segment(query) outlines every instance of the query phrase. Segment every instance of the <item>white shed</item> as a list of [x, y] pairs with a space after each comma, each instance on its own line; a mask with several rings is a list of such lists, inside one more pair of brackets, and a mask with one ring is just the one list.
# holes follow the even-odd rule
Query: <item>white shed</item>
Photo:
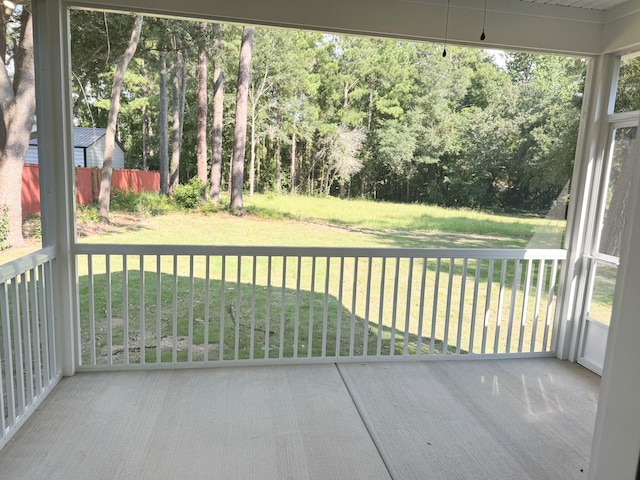
[[[74, 151], [74, 164], [78, 167], [102, 167], [103, 157], [105, 146], [105, 142], [106, 128], [80, 127], [74, 127], [73, 131]], [[29, 146], [25, 160], [26, 164], [38, 164], [38, 145], [37, 132], [34, 132], [30, 141]], [[113, 159], [113, 169], [124, 169], [124, 150], [121, 144], [116, 139]]]

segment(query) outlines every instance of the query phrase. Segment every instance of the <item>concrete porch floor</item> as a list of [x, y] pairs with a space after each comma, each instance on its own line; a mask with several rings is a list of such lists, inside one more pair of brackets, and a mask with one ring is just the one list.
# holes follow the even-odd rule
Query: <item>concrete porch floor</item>
[[586, 479], [600, 378], [580, 366], [554, 359], [503, 360], [363, 363], [222, 368], [185, 370], [84, 373], [65, 378], [0, 453], [0, 478], [9, 480], [72, 479], [390, 479]]

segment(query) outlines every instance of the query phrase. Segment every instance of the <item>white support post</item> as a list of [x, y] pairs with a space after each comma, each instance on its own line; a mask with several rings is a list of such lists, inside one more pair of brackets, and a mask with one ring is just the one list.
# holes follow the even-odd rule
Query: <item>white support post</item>
[[612, 319], [609, 331], [590, 462], [589, 479], [595, 480], [606, 478], [632, 479], [637, 478], [639, 465], [640, 449], [640, 376], [637, 369], [640, 364], [640, 349], [637, 344], [640, 337], [640, 296], [637, 289], [640, 284], [640, 257], [637, 247], [640, 243], [640, 149], [636, 138], [636, 157], [627, 206], [627, 214], [620, 255], [621, 261], [616, 282], [616, 289], [613, 304]]
[[56, 369], [66, 376], [74, 374], [76, 365], [76, 327], [78, 315], [76, 298], [77, 294], [74, 246], [75, 242], [75, 219], [74, 170], [71, 133], [72, 122], [70, 84], [69, 78], [70, 64], [68, 33], [68, 18], [66, 9], [61, 0], [32, 0], [36, 78], [36, 101], [40, 178], [42, 233], [43, 246], [55, 246], [56, 258], [54, 274], [55, 294], [54, 310], [57, 354]]
[[607, 115], [610, 107], [613, 75], [616, 65], [616, 58], [610, 54], [590, 59], [582, 109], [579, 136], [574, 165], [574, 171], [571, 184], [571, 198], [567, 224], [567, 232], [565, 247], [568, 251], [568, 256], [563, 266], [563, 273], [559, 289], [561, 293], [558, 304], [557, 315], [559, 314], [557, 352], [558, 358], [576, 361], [582, 305], [587, 281], [584, 254], [590, 248], [595, 211], [593, 186], [598, 169], [604, 158], [607, 127]]

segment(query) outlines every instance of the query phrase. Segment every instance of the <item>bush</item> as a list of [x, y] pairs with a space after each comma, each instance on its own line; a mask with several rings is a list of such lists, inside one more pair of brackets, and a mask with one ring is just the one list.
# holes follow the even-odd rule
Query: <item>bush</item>
[[6, 244], [6, 241], [9, 231], [8, 207], [5, 204], [0, 211], [0, 250], [4, 250], [10, 246]]
[[99, 207], [95, 204], [90, 204], [88, 205], [77, 205], [76, 210], [76, 223], [80, 224], [99, 223], [100, 219]]
[[133, 191], [128, 191], [116, 188], [111, 189], [110, 209], [129, 212], [138, 212], [138, 200], [139, 194]]
[[196, 208], [203, 200], [206, 185], [196, 177], [193, 177], [188, 183], [179, 185], [175, 188], [172, 197], [178, 207], [189, 210]]
[[143, 216], [155, 216], [164, 214], [173, 209], [168, 197], [156, 192], [143, 192], [138, 195], [137, 204], [137, 213]]
[[42, 227], [40, 214], [35, 214], [29, 216], [23, 220], [23, 235], [25, 238], [29, 238], [42, 239]]

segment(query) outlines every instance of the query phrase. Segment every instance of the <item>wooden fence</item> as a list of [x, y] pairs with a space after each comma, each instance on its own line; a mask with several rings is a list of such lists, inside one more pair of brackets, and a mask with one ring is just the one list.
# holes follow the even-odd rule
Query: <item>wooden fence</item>
[[[136, 192], [151, 191], [158, 192], [160, 183], [159, 172], [136, 170], [113, 170], [112, 181], [112, 188]], [[40, 212], [39, 170], [38, 165], [25, 164], [23, 171], [22, 194], [22, 212], [23, 218]], [[76, 171], [76, 203], [82, 205], [88, 205], [98, 198], [100, 180], [101, 176], [101, 169], [84, 168], [78, 167]]]

